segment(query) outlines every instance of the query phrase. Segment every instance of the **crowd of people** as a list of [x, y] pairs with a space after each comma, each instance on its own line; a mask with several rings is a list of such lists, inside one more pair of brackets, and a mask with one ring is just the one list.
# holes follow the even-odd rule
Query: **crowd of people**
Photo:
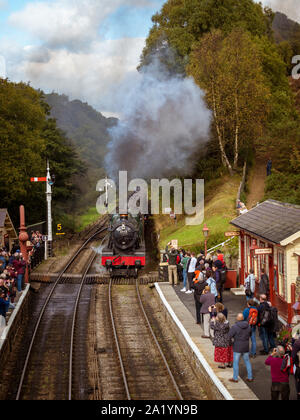
[[17, 295], [17, 293], [21, 292], [24, 285], [24, 276], [26, 267], [26, 263], [23, 258], [23, 256], [18, 246], [14, 245], [12, 249], [12, 252], [8, 252], [5, 248], [0, 251], [0, 322], [0, 326], [6, 325], [6, 315], [9, 308], [15, 308], [14, 301]]
[[[0, 251], [0, 328], [6, 326], [6, 317], [8, 309], [14, 309], [15, 305], [14, 302], [18, 293], [20, 293], [24, 287], [24, 278], [26, 267], [26, 263], [24, 259], [19, 246], [18, 243], [14, 243], [10, 252], [5, 246]], [[35, 255], [41, 250], [43, 244], [42, 235], [39, 231], [32, 231], [30, 237], [30, 241], [32, 245], [32, 248], [29, 252], [28, 264], [31, 265], [34, 260]]]
[[201, 253], [197, 256], [193, 253], [177, 250], [169, 243], [166, 248], [166, 254], [168, 265], [169, 284], [175, 285], [182, 281], [183, 285], [181, 292], [194, 295], [196, 312], [196, 324], [203, 324], [203, 338], [212, 340], [214, 347], [214, 359], [220, 369], [233, 368], [233, 376], [229, 381], [238, 383], [240, 358], [244, 359], [247, 371], [247, 381], [252, 383], [254, 379], [251, 359], [255, 359], [257, 354], [257, 329], [263, 347], [259, 354], [267, 356], [265, 364], [271, 367], [271, 375], [272, 379], [271, 396], [272, 400], [278, 400], [280, 396], [282, 400], [289, 399], [290, 391], [289, 376], [294, 374], [298, 400], [300, 400], [300, 326], [296, 329], [290, 341], [281, 343], [277, 338], [277, 334], [280, 328], [278, 318], [278, 311], [269, 301], [270, 294], [268, 277], [264, 269], [261, 270], [261, 277], [259, 283], [257, 296], [255, 296], [256, 290], [256, 278], [252, 269], [245, 281], [246, 302], [244, 311], [238, 314], [234, 325], [230, 326], [228, 319], [228, 309], [223, 306], [223, 290], [226, 279], [226, 266], [223, 253], [219, 250], [215, 255]]

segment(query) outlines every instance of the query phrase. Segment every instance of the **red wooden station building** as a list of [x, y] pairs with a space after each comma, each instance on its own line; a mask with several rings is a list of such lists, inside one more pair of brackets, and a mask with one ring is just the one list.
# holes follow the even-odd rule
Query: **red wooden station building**
[[273, 200], [267, 200], [231, 221], [231, 224], [240, 229], [239, 246], [239, 272], [240, 284], [244, 284], [245, 279], [252, 268], [256, 277], [258, 286], [261, 274], [261, 268], [265, 268], [270, 280], [270, 299], [273, 305], [277, 307], [282, 318], [289, 323], [294, 315], [292, 307], [299, 298], [300, 294], [300, 206], [294, 205]]

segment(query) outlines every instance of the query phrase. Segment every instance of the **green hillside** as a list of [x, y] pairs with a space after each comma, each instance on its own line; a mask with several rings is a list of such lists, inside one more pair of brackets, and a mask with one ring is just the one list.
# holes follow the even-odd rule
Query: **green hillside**
[[[241, 178], [238, 174], [232, 177], [227, 176], [206, 183], [205, 206], [204, 222], [199, 226], [185, 226], [185, 216], [178, 216], [176, 222], [167, 215], [163, 215], [155, 216], [155, 224], [156, 230], [160, 237], [159, 242], [160, 247], [164, 249], [167, 243], [173, 239], [177, 239], [180, 247], [197, 252], [204, 249], [204, 240], [202, 230], [205, 222], [210, 231], [208, 242], [208, 248], [212, 247], [226, 240], [224, 232], [234, 229], [229, 222], [236, 217], [236, 198]], [[236, 241], [233, 241], [230, 246], [232, 249], [236, 248]]]
[[45, 99], [51, 108], [51, 116], [56, 119], [58, 125], [72, 141], [81, 156], [82, 160], [86, 162], [88, 166], [99, 168], [103, 166], [103, 160], [106, 153], [106, 147], [109, 140], [108, 128], [116, 124], [118, 120], [115, 118], [107, 118], [86, 103], [79, 100], [70, 101], [68, 97], [64, 95], [52, 94], [45, 95]]
[[73, 177], [72, 181], [80, 191], [80, 195], [74, 207], [75, 213], [82, 213], [89, 209], [90, 206], [95, 206], [97, 195], [95, 190], [97, 181], [105, 175], [104, 167], [104, 159], [107, 149], [107, 145], [110, 139], [108, 129], [117, 123], [117, 118], [107, 118], [86, 103], [79, 100], [74, 100], [70, 101], [66, 95], [61, 95], [54, 93], [45, 95], [45, 99], [51, 108], [51, 117], [55, 118], [58, 126], [66, 135], [70, 140], [87, 169], [85, 176]]

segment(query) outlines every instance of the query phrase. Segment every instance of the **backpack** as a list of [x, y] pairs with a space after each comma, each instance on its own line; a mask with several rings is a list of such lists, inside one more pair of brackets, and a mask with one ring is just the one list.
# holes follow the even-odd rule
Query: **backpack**
[[258, 322], [258, 310], [255, 308], [250, 308], [248, 320], [249, 325], [252, 326], [256, 326]]
[[267, 328], [271, 326], [272, 322], [271, 308], [266, 308], [264, 312], [263, 311], [263, 316], [260, 324], [262, 325], [260, 326]]
[[293, 374], [294, 372], [294, 364], [292, 358], [289, 354], [285, 354], [285, 356], [283, 358], [281, 369], [282, 372], [287, 372], [289, 374]]

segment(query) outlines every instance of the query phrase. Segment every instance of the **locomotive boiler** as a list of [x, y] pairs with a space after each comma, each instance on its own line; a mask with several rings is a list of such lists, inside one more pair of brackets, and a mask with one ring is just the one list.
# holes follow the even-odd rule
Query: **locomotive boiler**
[[144, 217], [141, 215], [134, 215], [130, 214], [116, 214], [111, 216], [108, 231], [109, 233], [107, 242], [102, 251], [102, 264], [112, 276], [116, 276], [137, 277], [139, 270], [145, 266], [145, 251], [144, 228]]

